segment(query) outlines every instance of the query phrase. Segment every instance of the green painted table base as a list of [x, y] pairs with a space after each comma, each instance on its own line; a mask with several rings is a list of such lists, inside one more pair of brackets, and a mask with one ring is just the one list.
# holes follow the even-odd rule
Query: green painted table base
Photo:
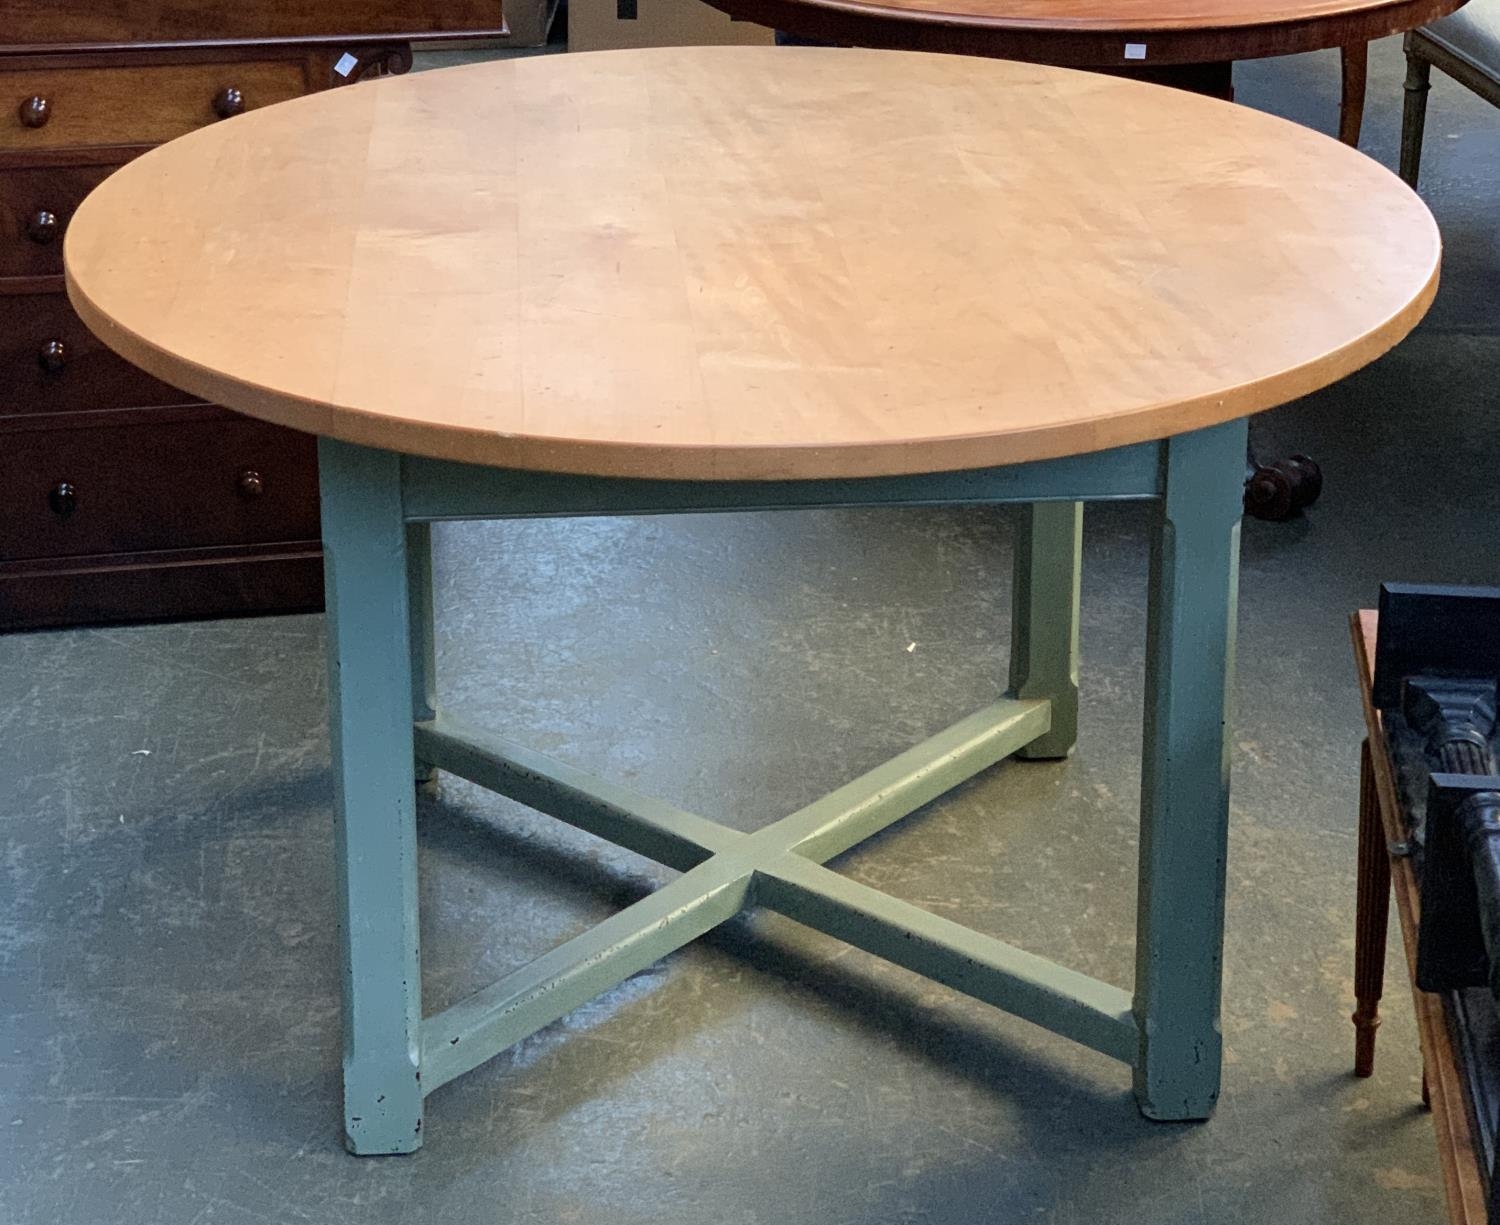
[[[1206, 1118], [1219, 1092], [1219, 1006], [1228, 785], [1226, 725], [1233, 642], [1243, 421], [1167, 440], [1073, 458], [970, 472], [843, 481], [697, 483], [575, 477], [478, 468], [320, 441], [331, 713], [343, 950], [345, 1124], [348, 1147], [360, 1155], [408, 1152], [420, 1147], [424, 1096], [751, 906], [764, 906], [1132, 1065], [1141, 1111], [1159, 1119]], [[640, 514], [821, 506], [1011, 503], [1026, 507], [1016, 553], [1010, 690], [1005, 697], [809, 806], [748, 835], [666, 805], [459, 722], [437, 708], [432, 638], [431, 520], [576, 514]], [[1010, 754], [1049, 760], [1068, 755], [1076, 737], [1081, 500], [1151, 499], [1161, 507], [1152, 543], [1136, 983], [1131, 994], [849, 880], [821, 865]], [[446, 1011], [421, 1016], [413, 762], [419, 779], [443, 769], [681, 871], [671, 883]]]

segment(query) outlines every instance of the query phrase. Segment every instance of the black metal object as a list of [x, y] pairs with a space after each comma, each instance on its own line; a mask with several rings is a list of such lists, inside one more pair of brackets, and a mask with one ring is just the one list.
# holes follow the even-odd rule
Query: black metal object
[[1500, 1225], [1500, 1178], [1496, 1178], [1496, 1142], [1500, 1119], [1500, 729], [1497, 725], [1497, 699], [1500, 695], [1500, 589], [1386, 584], [1381, 589], [1373, 698], [1383, 715], [1407, 830], [1406, 847], [1415, 855], [1421, 897], [1416, 984], [1423, 990], [1444, 993], [1446, 1015], [1463, 1059], [1474, 1132], [1481, 1146], [1481, 1165], [1489, 1180], [1489, 1221]]
[[1265, 445], [1269, 430], [1258, 421], [1252, 421], [1247, 447], [1243, 503], [1245, 513], [1252, 518], [1276, 522], [1294, 519], [1318, 500], [1323, 489], [1323, 476], [1320, 466], [1311, 456], [1299, 453], [1276, 459], [1262, 459], [1262, 453], [1277, 454], [1275, 449]]
[[1422, 875], [1422, 920], [1419, 930], [1418, 986], [1425, 991], [1442, 991], [1474, 986], [1486, 986], [1494, 995], [1500, 987], [1500, 964], [1491, 950], [1500, 950], [1500, 777], [1436, 773], [1431, 776], [1427, 810], [1428, 830]]
[[1373, 697], [1375, 705], [1384, 712], [1399, 704], [1402, 682], [1410, 676], [1500, 678], [1500, 588], [1385, 583], [1381, 585]]
[[1258, 519], [1276, 522], [1289, 520], [1316, 502], [1322, 491], [1323, 479], [1321, 468], [1311, 457], [1300, 453], [1268, 464], [1260, 461], [1251, 453], [1247, 458], [1244, 492], [1244, 509], [1246, 514]]

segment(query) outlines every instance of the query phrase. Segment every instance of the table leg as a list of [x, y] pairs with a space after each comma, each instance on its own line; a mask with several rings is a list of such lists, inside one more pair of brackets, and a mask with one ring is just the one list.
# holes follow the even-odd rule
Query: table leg
[[409, 667], [406, 532], [402, 517], [399, 456], [322, 439], [319, 443], [336, 836], [343, 951], [344, 1085], [346, 1145], [360, 1154], [411, 1152], [421, 1145], [422, 1098], [419, 1063], [420, 985], [415, 807], [410, 768], [414, 758]]
[[1018, 751], [1018, 757], [1041, 760], [1066, 758], [1072, 751], [1077, 735], [1080, 574], [1083, 505], [1077, 502], [1033, 503], [1023, 508], [1015, 545], [1010, 683], [1011, 696], [1024, 699], [1047, 698], [1051, 706], [1051, 730]]
[[1239, 477], [1246, 443], [1246, 423], [1239, 421], [1176, 437], [1167, 444], [1166, 487], [1151, 553], [1135, 1000], [1134, 1011], [1140, 1038], [1134, 1085], [1141, 1111], [1163, 1121], [1207, 1118], [1218, 1096], [1221, 1058], [1220, 1001], [1229, 783], [1227, 732], [1236, 616], [1240, 505]]
[[1399, 171], [1401, 178], [1415, 190], [1418, 184], [1427, 102], [1430, 85], [1431, 64], [1415, 51], [1417, 34], [1409, 33], [1405, 37], [1406, 65]]
[[1365, 103], [1368, 62], [1368, 43], [1360, 42], [1341, 47], [1341, 91], [1339, 140], [1352, 147], [1358, 147]]
[[[408, 524], [406, 529], [411, 673], [413, 722], [425, 722], [434, 719], [436, 711], [436, 679], [431, 544], [431, 524], [424, 522]], [[436, 772], [430, 764], [416, 759], [415, 776], [417, 786], [430, 789], [435, 786]]]
[[1355, 1076], [1372, 1076], [1384, 974], [1391, 882], [1390, 865], [1375, 785], [1371, 749], [1368, 739], [1361, 745], [1357, 870], [1357, 898], [1355, 956], [1355, 981], [1356, 1009], [1352, 1017], [1356, 1032]]

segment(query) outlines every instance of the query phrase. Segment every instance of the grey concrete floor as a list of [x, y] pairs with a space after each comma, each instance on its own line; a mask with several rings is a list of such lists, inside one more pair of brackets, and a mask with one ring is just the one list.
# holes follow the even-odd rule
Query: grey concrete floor
[[[0, 803], [0, 1221], [22, 1223], [463, 1222], [704, 1223], [1437, 1222], [1443, 1215], [1431, 1127], [1419, 1108], [1416, 1036], [1394, 947], [1377, 1077], [1360, 1083], [1349, 1075], [1356, 753], [1361, 731], [1344, 619], [1387, 579], [1498, 581], [1495, 281], [1500, 115], [1444, 81], [1433, 92], [1426, 187], [1450, 243], [1445, 286], [1429, 323], [1397, 352], [1340, 386], [1261, 420], [1268, 443], [1319, 455], [1330, 484], [1314, 514], [1291, 525], [1246, 524], [1225, 996], [1225, 1096], [1208, 1125], [1153, 1125], [1137, 1116], [1124, 1068], [775, 917], [750, 916], [657, 966], [430, 1098], [425, 1150], [411, 1159], [357, 1160], [339, 1146], [337, 972], [321, 618], [306, 617], [52, 633], [0, 638], [4, 791]], [[987, 700], [1002, 682], [1008, 634], [1010, 520], [987, 512], [891, 511], [445, 527], [438, 535], [440, 665], [448, 701], [542, 748], [744, 829], [784, 814]], [[860, 880], [1123, 985], [1131, 971], [1146, 514], [1113, 507], [1088, 516], [1083, 635], [1085, 702], [1080, 751], [1066, 765], [1004, 765], [845, 857], [839, 867]], [[420, 812], [427, 1008], [439, 1007], [602, 918], [665, 879], [660, 869], [451, 780]], [[1246, 66], [1241, 100], [1331, 128], [1338, 89], [1333, 55]], [[1366, 149], [1390, 163], [1398, 134], [1400, 48], [1387, 42], [1374, 57]]]

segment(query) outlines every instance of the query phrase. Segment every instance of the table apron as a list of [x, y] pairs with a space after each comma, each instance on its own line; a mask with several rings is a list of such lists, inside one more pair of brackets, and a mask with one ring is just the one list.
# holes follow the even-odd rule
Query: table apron
[[820, 480], [754, 481], [688, 481], [573, 475], [498, 468], [409, 456], [401, 457], [402, 508], [407, 521], [634, 515], [897, 505], [947, 505], [1156, 499], [1164, 492], [1165, 442], [1147, 442], [1089, 454], [989, 468], [928, 474]]

